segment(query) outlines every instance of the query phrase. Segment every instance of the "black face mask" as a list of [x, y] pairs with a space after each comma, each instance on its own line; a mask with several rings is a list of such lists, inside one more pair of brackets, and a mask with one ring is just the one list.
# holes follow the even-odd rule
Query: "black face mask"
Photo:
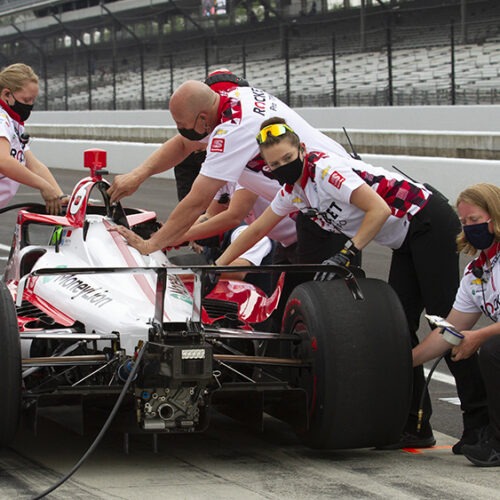
[[490, 233], [488, 229], [488, 222], [476, 224], [463, 226], [463, 230], [466, 238], [469, 243], [475, 248], [479, 250], [483, 250], [489, 248], [493, 244], [494, 238], [494, 234]]
[[178, 131], [180, 135], [191, 141], [199, 141], [206, 137], [208, 134], [208, 132], [200, 133], [193, 129], [178, 128]]
[[19, 115], [20, 119], [24, 122], [28, 119], [33, 108], [33, 105], [30, 105], [22, 103], [16, 100], [15, 101], [14, 105], [11, 106], [9, 105], [12, 110]]
[[302, 172], [303, 164], [303, 160], [301, 159], [299, 154], [297, 158], [290, 162], [272, 171], [272, 175], [281, 185], [288, 184], [293, 185], [300, 177]]

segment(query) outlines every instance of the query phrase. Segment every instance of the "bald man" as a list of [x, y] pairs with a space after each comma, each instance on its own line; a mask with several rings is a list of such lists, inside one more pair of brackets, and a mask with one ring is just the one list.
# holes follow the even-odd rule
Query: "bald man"
[[[195, 179], [199, 173], [201, 166], [204, 161], [206, 156], [205, 148], [190, 154], [179, 164], [174, 167], [174, 174], [176, 182], [178, 201], [182, 200], [190, 190]], [[237, 87], [249, 86], [248, 82], [244, 79], [236, 75], [226, 68], [220, 68], [209, 73], [204, 83], [210, 87], [219, 94], [227, 92]]]
[[112, 203], [133, 193], [144, 180], [150, 176], [172, 168], [192, 152], [206, 146], [207, 157], [189, 193], [177, 206], [161, 229], [148, 240], [144, 240], [134, 233], [122, 227], [116, 228], [129, 244], [145, 254], [170, 246], [179, 241], [199, 216], [208, 206], [218, 190], [227, 182], [238, 182], [242, 186], [270, 201], [273, 199], [280, 186], [275, 180], [268, 177], [261, 171], [265, 163], [260, 156], [256, 136], [263, 121], [272, 116], [282, 116], [307, 145], [309, 150], [327, 150], [344, 157], [350, 157], [343, 147], [314, 128], [295, 112], [278, 99], [262, 90], [250, 87], [236, 88], [221, 96], [203, 83], [196, 81], [187, 81], [176, 90], [170, 99], [170, 111], [179, 131], [178, 135], [168, 140], [141, 165], [128, 174], [117, 177], [109, 190]]

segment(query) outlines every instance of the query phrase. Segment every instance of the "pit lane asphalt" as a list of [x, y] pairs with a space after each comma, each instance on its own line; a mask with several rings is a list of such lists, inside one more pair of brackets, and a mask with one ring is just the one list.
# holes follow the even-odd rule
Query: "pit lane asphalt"
[[[131, 436], [129, 455], [124, 453], [123, 436], [110, 430], [96, 451], [68, 482], [48, 497], [56, 499], [126, 499], [151, 498], [186, 499], [255, 499], [380, 498], [499, 499], [500, 477], [498, 469], [483, 469], [472, 466], [465, 458], [452, 455], [450, 448], [462, 431], [459, 407], [446, 400], [456, 398], [455, 386], [434, 380], [430, 383], [434, 412], [432, 422], [438, 442], [436, 447], [429, 450], [401, 451], [376, 451], [371, 449], [321, 452], [304, 448], [286, 425], [266, 416], [263, 433], [251, 430], [226, 417], [214, 414], [209, 431], [203, 434], [180, 436], [159, 436], [157, 454], [153, 451], [151, 436]], [[40, 419], [36, 436], [31, 430], [21, 429], [12, 448], [0, 451], [0, 499], [30, 499], [56, 482], [78, 461], [92, 441], [93, 435], [81, 436], [76, 432], [74, 423], [62, 410], [55, 419]], [[156, 210], [160, 220], [164, 220], [176, 204], [175, 186], [173, 181], [155, 179], [147, 181], [136, 194], [125, 200], [126, 205]], [[364, 253], [364, 266], [368, 276], [386, 279], [390, 252], [376, 245], [371, 245]], [[15, 212], [0, 215], [0, 266], [3, 271], [15, 221]], [[85, 173], [56, 169], [55, 174], [63, 189], [68, 193]], [[22, 187], [14, 202], [40, 201], [39, 194]], [[438, 367], [446, 379], [446, 366]]]

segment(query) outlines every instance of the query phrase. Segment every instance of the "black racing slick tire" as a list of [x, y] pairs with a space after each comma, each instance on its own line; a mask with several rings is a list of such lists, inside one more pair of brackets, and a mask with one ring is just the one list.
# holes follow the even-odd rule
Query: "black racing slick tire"
[[291, 369], [289, 383], [306, 391], [308, 402], [308, 427], [296, 430], [303, 443], [312, 448], [341, 449], [379, 446], [397, 441], [408, 417], [412, 385], [412, 368], [410, 338], [406, 318], [398, 297], [388, 284], [376, 279], [358, 279], [365, 300], [356, 301], [343, 280], [320, 282], [313, 281], [304, 283], [295, 288], [288, 299], [283, 322], [283, 332], [299, 334], [301, 340], [293, 344], [288, 355], [308, 361], [307, 368]]
[[3, 402], [0, 414], [0, 448], [7, 446], [13, 442], [19, 424], [21, 403], [21, 362], [20, 339], [18, 329], [16, 312], [12, 297], [3, 281], [0, 281], [0, 392]]

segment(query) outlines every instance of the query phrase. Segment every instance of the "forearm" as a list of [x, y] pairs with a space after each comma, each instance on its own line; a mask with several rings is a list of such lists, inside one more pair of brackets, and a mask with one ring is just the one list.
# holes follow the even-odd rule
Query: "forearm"
[[392, 212], [386, 202], [374, 191], [366, 184], [364, 183], [353, 191], [350, 198], [350, 203], [365, 213], [363, 220], [358, 231], [351, 239], [356, 247], [361, 250], [376, 236]]
[[43, 178], [52, 186], [62, 195], [63, 192], [52, 173], [47, 166], [37, 160], [32, 167], [31, 163], [28, 168], [35, 174]]
[[[243, 281], [248, 273], [248, 272], [241, 271], [239, 272], [229, 272], [221, 274], [221, 278]], [[251, 267], [252, 263], [247, 260], [242, 258], [238, 258], [229, 264], [231, 266], [246, 266]]]
[[351, 239], [356, 247], [360, 250], [367, 246], [375, 237], [383, 226], [390, 214], [388, 206], [387, 209], [379, 208], [366, 212], [366, 214], [357, 233]]
[[195, 145], [199, 148], [199, 143], [192, 141], [193, 145], [187, 146], [184, 140], [179, 136], [174, 136], [166, 142], [149, 156], [143, 163], [131, 171], [130, 174], [133, 174], [137, 181], [141, 183], [151, 176], [164, 172], [172, 168], [182, 162], [190, 153], [196, 149]]
[[182, 241], [191, 241], [204, 238], [222, 233], [239, 225], [241, 222], [240, 218], [235, 216], [227, 211], [219, 214], [199, 223], [195, 223], [184, 235]]
[[168, 219], [158, 231], [151, 236], [151, 238], [145, 241], [147, 251], [143, 253], [148, 253], [168, 247], [172, 247], [188, 240], [184, 239], [184, 235], [200, 214], [200, 212], [190, 208], [183, 208], [180, 203], [174, 210]]
[[143, 254], [148, 254], [166, 247], [173, 246], [179, 241], [195, 221], [206, 209], [209, 204], [207, 200], [213, 199], [214, 195], [223, 183], [223, 181], [219, 181], [199, 175], [193, 184], [192, 188], [188, 195], [179, 203], [163, 226], [146, 241], [133, 232], [121, 226], [118, 226], [112, 229], [118, 232], [124, 237], [128, 244], [135, 248]]
[[12, 157], [1, 159], [0, 170], [0, 174], [4, 175], [9, 178], [24, 185], [40, 190], [47, 186], [48, 181], [41, 176], [27, 168]]
[[241, 233], [238, 237], [224, 252], [216, 261], [216, 265], [229, 265], [241, 255], [248, 250], [267, 234], [267, 231], [258, 228], [256, 225], [252, 224]]
[[450, 350], [452, 346], [447, 342], [445, 341], [440, 333], [440, 329], [438, 328], [429, 333], [429, 335], [419, 344], [412, 350], [413, 366], [418, 366], [430, 360], [434, 359]]
[[209, 204], [207, 201], [212, 199], [217, 191], [224, 182], [199, 175], [195, 181], [189, 193], [176, 207], [166, 222], [147, 242], [148, 253], [160, 249], [170, 246], [174, 246], [180, 242], [186, 241], [184, 235], [197, 219], [206, 209]]
[[491, 324], [485, 327], [477, 329], [472, 332], [473, 335], [477, 336], [479, 344], [481, 345], [485, 342], [490, 338], [494, 336], [500, 335], [500, 323], [496, 322], [498, 323]]

